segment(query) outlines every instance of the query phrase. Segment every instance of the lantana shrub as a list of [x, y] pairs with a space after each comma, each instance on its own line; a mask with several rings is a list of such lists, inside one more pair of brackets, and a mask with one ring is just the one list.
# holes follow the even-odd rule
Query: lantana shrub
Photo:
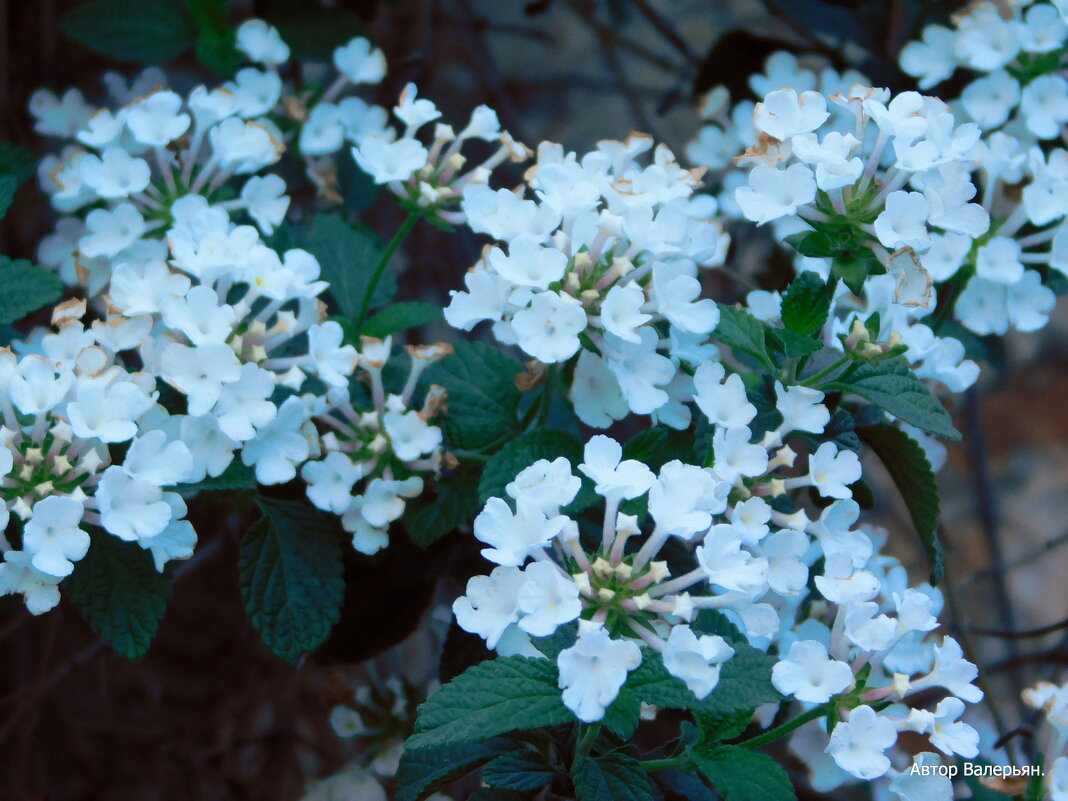
[[[208, 497], [245, 521], [237, 573], [250, 622], [278, 657], [296, 664], [326, 642], [355, 583], [345, 582], [345, 562], [379, 559], [401, 545], [426, 560], [451, 541], [478, 565], [442, 585], [450, 612], [435, 646], [463, 638], [484, 645], [482, 655], [426, 687], [382, 676], [329, 715], [337, 734], [367, 741], [368, 759], [310, 788], [308, 798], [384, 798], [383, 780], [401, 801], [447, 798], [456, 778], [481, 770], [477, 799], [788, 799], [866, 782], [876, 798], [951, 799], [960, 761], [1000, 758], [976, 729], [984, 719], [978, 671], [944, 627], [937, 471], [958, 432], [948, 411], [982, 371], [969, 339], [1045, 326], [1068, 267], [1066, 151], [1055, 146], [1068, 120], [1068, 84], [1062, 74], [1068, 5], [1012, 3], [1014, 18], [985, 2], [903, 48], [901, 65], [918, 87], [892, 93], [856, 73], [804, 67], [790, 53], [773, 54], [746, 100], [715, 88], [698, 109], [705, 124], [682, 158], [646, 134], [620, 132], [583, 154], [551, 142], [520, 144], [485, 105], [451, 121], [411, 83], [388, 105], [373, 104], [389, 69], [382, 51], [362, 36], [336, 47], [329, 64], [295, 66], [285, 37], [265, 20], [249, 19], [227, 35], [203, 20], [202, 36], [224, 38], [209, 65], [229, 78], [191, 88], [154, 67], [130, 79], [108, 73], [99, 91], [35, 92], [28, 109], [43, 140], [35, 174], [55, 216], [33, 263], [3, 257], [0, 322], [11, 325], [0, 358], [1, 594], [21, 596], [31, 615], [47, 614], [66, 594], [103, 638], [131, 660], [144, 656], [164, 613], [175, 564], [195, 557], [200, 538], [188, 510]], [[437, 302], [396, 301], [395, 256], [419, 225], [463, 230], [484, 245], [471, 269]], [[763, 225], [796, 269], [782, 287], [750, 291], [739, 304], [708, 290], [732, 276], [731, 230]], [[1066, 689], [1043, 683], [1025, 693], [1050, 733], [1026, 798], [1068, 799]], [[897, 486], [915, 532], [885, 531], [872, 522], [868, 469], [885, 470]], [[343, 202], [356, 185], [399, 210], [402, 223], [381, 238]], [[9, 145], [0, 152], [3, 208], [34, 171], [31, 153]], [[930, 570], [911, 577], [885, 546], [898, 536], [919, 536]], [[960, 67], [972, 79], [958, 99], [937, 90]]]

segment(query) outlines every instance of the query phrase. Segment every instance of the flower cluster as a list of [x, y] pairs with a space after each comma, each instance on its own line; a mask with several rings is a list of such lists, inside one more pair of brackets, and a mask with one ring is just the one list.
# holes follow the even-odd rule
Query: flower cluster
[[[642, 462], [623, 458], [620, 444], [601, 434], [590, 439], [577, 469], [604, 503], [603, 525], [564, 513], [583, 487], [567, 459], [539, 460], [519, 473], [506, 489], [509, 499], [492, 497], [474, 522], [474, 536], [487, 546], [481, 554], [497, 565], [489, 575], [472, 578], [453, 608], [459, 624], [502, 654], [540, 655], [535, 642], [578, 620], [577, 639], [556, 657], [563, 702], [583, 721], [600, 721], [647, 648], [659, 654], [665, 668], [700, 699], [714, 692], [723, 669], [745, 644], [702, 631], [702, 612], [710, 609], [729, 616], [751, 645], [778, 654], [771, 681], [781, 693], [809, 705], [835, 701], [842, 717], [821, 747], [837, 766], [836, 781], [879, 778], [891, 770], [889, 751], [902, 731], [921, 732], [943, 753], [975, 756], [978, 735], [959, 719], [966, 702], [978, 702], [983, 693], [971, 683], [977, 674], [953, 639], [929, 640], [942, 599], [932, 587], [908, 588], [904, 569], [880, 553], [880, 536], [854, 527], [860, 513], [850, 487], [862, 477], [858, 455], [826, 441], [808, 455], [806, 469], [795, 470], [796, 454], [783, 438], [823, 432], [831, 416], [820, 391], [776, 384], [776, 406], [784, 421], [755, 444], [750, 427], [757, 409], [746, 400], [742, 378], [711, 362], [696, 370], [694, 402], [712, 425], [710, 467], [670, 460], [656, 474]], [[950, 693], [931, 711], [897, 703], [933, 686]], [[826, 499], [823, 510], [811, 511], [800, 504], [800, 489]]]
[[1068, 746], [1068, 684], [1060, 686], [1049, 682], [1041, 682], [1023, 692], [1023, 700], [1031, 707], [1041, 711], [1044, 717], [1042, 745], [1041, 751], [1046, 757], [1046, 786], [1050, 794], [1051, 801], [1068, 801], [1068, 755], [1065, 750]]
[[[489, 320], [499, 342], [514, 344], [543, 364], [558, 364], [577, 358], [571, 395], [577, 415], [588, 425], [602, 428], [632, 412], [653, 415], [674, 427], [686, 427], [690, 418], [679, 398], [689, 390], [689, 377], [679, 369], [680, 362], [697, 363], [715, 352], [705, 342], [720, 318], [715, 302], [701, 297], [700, 269], [722, 264], [729, 240], [711, 217], [717, 209], [709, 196], [694, 196], [700, 173], [682, 169], [664, 145], [654, 148], [650, 137], [634, 134], [625, 141], [602, 141], [596, 150], [580, 158], [554, 144], [542, 143], [524, 186], [515, 192], [478, 185], [465, 189], [462, 206], [472, 229], [498, 240], [465, 276], [465, 291], [454, 291], [445, 313], [448, 323], [464, 331]], [[638, 158], [651, 150], [651, 162], [642, 165]]]

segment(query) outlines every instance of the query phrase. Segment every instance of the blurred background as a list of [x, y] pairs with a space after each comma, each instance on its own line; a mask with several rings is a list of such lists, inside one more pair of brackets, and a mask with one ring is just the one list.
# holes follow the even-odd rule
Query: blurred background
[[[373, 560], [351, 558], [343, 618], [328, 645], [294, 669], [268, 653], [241, 609], [236, 564], [243, 510], [203, 500], [190, 509], [202, 542], [195, 557], [176, 572], [173, 596], [154, 645], [143, 662], [130, 663], [103, 646], [71, 604], [34, 619], [14, 599], [0, 599], [0, 799], [24, 800], [379, 799], [354, 773], [348, 784], [313, 785], [354, 763], [387, 775], [425, 690], [479, 658], [480, 645], [450, 629], [448, 606], [478, 553], [458, 537], [444, 539], [429, 558], [400, 543]], [[581, 153], [602, 138], [622, 138], [630, 130], [650, 132], [680, 156], [699, 129], [698, 98], [714, 85], [726, 85], [736, 99], [752, 96], [746, 80], [775, 49], [819, 54], [838, 69], [853, 67], [895, 90], [912, 87], [895, 66], [896, 53], [928, 23], [947, 20], [960, 3], [923, 0], [341, 0], [230, 2], [231, 22], [257, 14], [277, 25], [300, 59], [326, 59], [334, 46], [362, 33], [385, 50], [391, 69], [375, 100], [388, 106], [408, 80], [442, 108], [446, 121], [461, 121], [480, 102], [497, 109], [503, 125], [530, 147], [546, 139]], [[1068, 382], [1065, 309], [1059, 308], [1050, 326], [1034, 335], [1013, 334], [990, 349], [981, 383], [953, 409], [965, 442], [952, 444], [940, 476], [947, 561], [946, 624], [982, 668], [992, 716], [988, 723], [991, 740], [1022, 728], [1009, 744], [1026, 752], [1031, 713], [1018, 702], [1019, 690], [1040, 678], [1057, 679], [1068, 661]], [[80, 87], [90, 99], [102, 97], [101, 73], [111, 68], [132, 75], [139, 65], [109, 61], [66, 38], [61, 21], [74, 0], [0, 1], [0, 137], [44, 154], [50, 143], [35, 137], [25, 103], [33, 89]], [[480, 243], [471, 233], [443, 234], [424, 225], [404, 246], [400, 297], [442, 303], [478, 254]], [[890, 551], [904, 560], [916, 580], [929, 570], [896, 491], [873, 463], [877, 519], [890, 531]], [[41, 195], [26, 187], [0, 229], [0, 251], [30, 258], [53, 218]], [[758, 234], [738, 227], [730, 259], [749, 284], [781, 289], [787, 267]], [[398, 209], [369, 195], [359, 200], [363, 217], [386, 235], [400, 222]], [[177, 87], [213, 79], [189, 54], [166, 66]], [[718, 300], [734, 300], [745, 286], [712, 278], [708, 290]]]

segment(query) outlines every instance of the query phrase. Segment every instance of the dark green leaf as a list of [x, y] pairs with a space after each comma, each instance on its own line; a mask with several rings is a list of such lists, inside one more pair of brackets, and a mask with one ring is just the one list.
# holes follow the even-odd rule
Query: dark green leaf
[[401, 302], [390, 304], [366, 321], [362, 329], [365, 335], [382, 339], [391, 334], [412, 328], [420, 327], [443, 319], [441, 307], [423, 302]]
[[195, 50], [198, 61], [205, 67], [219, 76], [226, 77], [232, 76], [242, 64], [243, 54], [235, 47], [236, 37], [235, 31], [229, 30], [217, 30], [209, 28], [204, 28], [198, 33]]
[[62, 283], [54, 272], [25, 260], [12, 260], [8, 257], [0, 255], [0, 286], [4, 287], [0, 295], [0, 325], [10, 324], [43, 307], [59, 300], [63, 292]]
[[474, 666], [433, 694], [419, 709], [414, 733], [407, 742], [406, 748], [424, 748], [451, 743], [465, 742], [492, 737], [512, 731], [532, 729], [574, 722], [574, 716], [562, 703], [556, 666], [549, 660], [515, 656], [490, 660]]
[[658, 771], [652, 774], [655, 784], [668, 793], [667, 798], [671, 801], [678, 799], [684, 799], [684, 801], [719, 801], [718, 797], [695, 775], [676, 771]]
[[834, 283], [826, 283], [813, 272], [806, 270], [798, 275], [791, 283], [783, 295], [781, 317], [786, 328], [803, 336], [810, 336], [820, 331], [826, 322], [834, 290]]
[[14, 199], [19, 184], [18, 180], [14, 175], [0, 175], [0, 220], [5, 217]]
[[653, 790], [649, 778], [636, 759], [620, 752], [613, 752], [600, 756], [579, 755], [575, 760], [573, 767], [573, 777], [577, 801], [653, 801]]
[[750, 749], [738, 746], [722, 745], [710, 750], [698, 749], [690, 752], [691, 757], [699, 771], [707, 778], [725, 801], [791, 801], [797, 797], [788, 775], [781, 765], [766, 755]]
[[397, 801], [419, 801], [443, 786], [514, 747], [512, 743], [500, 737], [476, 742], [466, 742], [421, 749], [407, 749], [403, 752], [396, 775], [397, 787]]
[[[328, 292], [346, 317], [355, 319], [359, 313], [373, 274], [383, 255], [383, 249], [377, 235], [368, 227], [351, 225], [337, 214], [317, 214], [313, 220], [310, 231], [291, 230], [295, 246], [307, 249], [318, 259], [321, 269], [321, 278], [330, 284]], [[372, 295], [370, 308], [378, 308], [390, 302], [396, 291], [396, 274], [387, 266]]]
[[[583, 447], [578, 438], [565, 432], [539, 429], [526, 433], [506, 444], [486, 462], [479, 486], [479, 501], [482, 505], [491, 497], [508, 498], [505, 487], [513, 481], [519, 472], [541, 459], [553, 460], [561, 456], [567, 458], [574, 472], [583, 459]], [[568, 514], [576, 513], [590, 506], [597, 499], [588, 481], [583, 481], [580, 491], [573, 502], [564, 511]]]
[[876, 454], [882, 462], [901, 493], [913, 523], [932, 563], [932, 583], [938, 584], [943, 575], [943, 549], [937, 532], [940, 516], [940, 501], [936, 477], [923, 449], [918, 443], [897, 427], [887, 424], [857, 428], [860, 436]]
[[119, 60], [150, 64], [160, 63], [176, 58], [193, 46], [197, 35], [196, 23], [183, 0], [155, 0], [148, 4], [140, 0], [88, 0], [64, 13], [60, 20], [60, 27], [64, 34], [79, 44], [96, 52]]
[[335, 48], [345, 44], [352, 38], [366, 34], [365, 27], [356, 15], [339, 8], [326, 8], [317, 4], [302, 3], [296, 4], [283, 0], [273, 3], [279, 13], [265, 13], [264, 17], [278, 28], [283, 39], [290, 46], [295, 57], [315, 61], [329, 61]]
[[796, 250], [800, 255], [815, 258], [829, 258], [834, 257], [838, 249], [833, 240], [826, 233], [815, 231], [803, 231], [786, 236], [785, 242]]
[[786, 356], [791, 358], [810, 355], [823, 349], [823, 342], [808, 336], [800, 334], [788, 329], [769, 328], [768, 333], [772, 340], [772, 345], [783, 352]]
[[560, 652], [574, 645], [577, 639], [577, 623], [571, 623], [557, 627], [553, 634], [543, 637], [532, 637], [532, 642], [537, 649], [550, 659], [555, 661]]
[[20, 185], [32, 176], [37, 164], [37, 157], [27, 149], [11, 143], [0, 142], [0, 174], [14, 176]]
[[950, 416], [939, 400], [932, 394], [924, 383], [912, 373], [906, 361], [900, 357], [880, 360], [874, 364], [860, 364], [846, 380], [834, 379], [820, 389], [859, 395], [892, 415], [922, 430], [953, 440], [960, 440], [960, 434], [953, 426]]
[[258, 486], [253, 469], [243, 464], [239, 459], [235, 459], [219, 476], [215, 477], [208, 476], [199, 482], [176, 485], [173, 489], [178, 492], [183, 493], [210, 491], [254, 491]]
[[695, 720], [700, 736], [700, 743], [706, 743], [732, 739], [741, 735], [753, 721], [754, 709], [743, 709], [728, 713], [695, 713]]
[[478, 790], [469, 797], [466, 801], [530, 801], [530, 794], [516, 791], [499, 788], [483, 787]]
[[622, 687], [616, 699], [606, 710], [602, 722], [605, 727], [622, 740], [627, 741], [632, 737], [640, 721], [641, 707], [641, 702], [636, 694]]
[[260, 497], [256, 500], [264, 515], [246, 534], [241, 543], [239, 563], [242, 598], [252, 624], [272, 651], [287, 662], [295, 663], [302, 654], [312, 651], [326, 640], [339, 617], [344, 594], [341, 545], [334, 517], [301, 503]]
[[167, 577], [156, 570], [150, 552], [131, 542], [126, 542], [99, 529], [91, 529], [91, 543], [88, 553], [76, 566], [73, 574], [62, 584], [94, 629], [120, 654], [130, 659], [140, 659], [148, 650], [165, 611], [171, 585]]
[[524, 369], [518, 361], [500, 351], [481, 343], [457, 342], [452, 354], [430, 368], [424, 374], [426, 382], [444, 386], [447, 392], [448, 413], [441, 420], [451, 448], [480, 452], [491, 452], [519, 433], [517, 413], [521, 393], [515, 384], [515, 375]]
[[436, 496], [427, 491], [406, 505], [402, 521], [412, 541], [421, 547], [428, 546], [476, 515], [479, 509], [477, 477], [465, 475], [454, 475], [432, 484], [436, 492]]
[[494, 787], [522, 792], [529, 792], [541, 789], [552, 781], [556, 772], [545, 760], [542, 755], [529, 749], [524, 749], [502, 755], [487, 764], [483, 770], [482, 778], [484, 782]]
[[714, 339], [718, 340], [734, 349], [748, 353], [756, 358], [767, 367], [773, 366], [766, 349], [765, 338], [766, 325], [746, 311], [723, 304], [719, 304], [720, 320], [712, 335]]

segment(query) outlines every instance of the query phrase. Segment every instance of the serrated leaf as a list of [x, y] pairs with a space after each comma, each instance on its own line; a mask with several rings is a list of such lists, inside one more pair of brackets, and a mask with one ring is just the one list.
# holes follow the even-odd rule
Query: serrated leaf
[[209, 491], [254, 491], [258, 486], [253, 469], [245, 465], [237, 458], [217, 477], [206, 476], [202, 481], [173, 486], [174, 491], [182, 493]]
[[[492, 497], [508, 498], [505, 487], [514, 480], [519, 472], [541, 459], [553, 460], [562, 456], [571, 463], [573, 472], [577, 471], [577, 465], [583, 461], [583, 446], [577, 437], [566, 432], [538, 429], [524, 434], [503, 446], [485, 465], [479, 485], [479, 503], [483, 504]], [[592, 488], [585, 479], [575, 499], [563, 510], [565, 514], [575, 514], [589, 507], [597, 499]]]
[[420, 327], [443, 319], [442, 307], [422, 302], [401, 302], [390, 304], [365, 322], [362, 330], [365, 335], [383, 339], [388, 335], [412, 328]]
[[761, 363], [770, 368], [774, 367], [766, 350], [765, 334], [766, 326], [758, 319], [746, 311], [724, 304], [719, 304], [720, 320], [712, 335], [713, 339], [720, 341], [734, 349], [743, 351], [758, 359]]
[[807, 270], [800, 273], [791, 283], [783, 295], [781, 310], [781, 318], [786, 328], [798, 334], [808, 337], [820, 331], [827, 320], [833, 293], [833, 284], [827, 284], [815, 273]]
[[441, 418], [450, 448], [480, 452], [491, 452], [519, 433], [517, 410], [521, 394], [515, 383], [515, 375], [524, 369], [519, 362], [506, 354], [482, 343], [456, 342], [453, 353], [424, 372], [426, 383], [438, 384], [446, 388], [448, 413]]
[[731, 739], [740, 736], [749, 726], [752, 722], [755, 709], [742, 709], [728, 713], [695, 713], [695, 719], [702, 744]]
[[501, 737], [477, 742], [458, 743], [423, 749], [406, 749], [402, 754], [396, 776], [397, 788], [397, 801], [419, 801], [443, 786], [514, 747], [512, 743]]
[[[372, 276], [384, 253], [378, 236], [366, 226], [352, 226], [337, 214], [317, 214], [313, 220], [310, 230], [290, 229], [294, 245], [309, 250], [317, 259], [321, 268], [321, 278], [330, 284], [327, 291], [347, 318], [354, 319], [358, 316], [369, 287]], [[374, 290], [369, 308], [374, 309], [389, 303], [396, 291], [396, 275], [388, 265]]]
[[573, 767], [573, 778], [577, 801], [653, 801], [653, 790], [649, 778], [636, 759], [620, 752], [613, 752], [600, 756], [580, 755], [576, 757]]
[[673, 794], [671, 798], [680, 797], [688, 801], [721, 801], [696, 775], [674, 771], [658, 771], [653, 774], [653, 781], [661, 788]]
[[630, 740], [640, 722], [641, 702], [636, 694], [625, 688], [621, 688], [617, 697], [606, 710], [601, 722], [611, 732], [624, 741]]
[[59, 300], [63, 292], [63, 287], [59, 278], [51, 271], [25, 260], [12, 260], [6, 256], [0, 255], [0, 286], [4, 287], [0, 295], [0, 325], [10, 324], [43, 307]]
[[497, 788], [522, 792], [529, 792], [541, 789], [550, 783], [556, 774], [553, 768], [547, 763], [542, 755], [529, 749], [524, 749], [505, 754], [492, 760], [483, 769], [482, 778], [485, 783]]
[[792, 358], [811, 355], [823, 349], [823, 343], [817, 339], [796, 332], [788, 329], [768, 328], [768, 334], [772, 340], [772, 344], [776, 349], [781, 351], [788, 357]]
[[900, 491], [914, 525], [932, 564], [932, 583], [936, 584], [942, 579], [944, 571], [942, 546], [938, 534], [938, 526], [940, 518], [940, 501], [936, 476], [921, 446], [898, 427], [887, 424], [857, 428], [858, 433], [865, 443], [876, 453]]
[[64, 13], [60, 20], [60, 28], [66, 36], [90, 50], [119, 60], [150, 64], [160, 63], [176, 58], [193, 46], [197, 35], [196, 24], [186, 5], [185, 0], [156, 0], [147, 4], [140, 0], [88, 0]]
[[710, 714], [723, 715], [752, 709], [762, 704], [780, 701], [781, 697], [771, 683], [771, 669], [775, 662], [774, 658], [742, 642], [733, 642], [735, 653], [721, 668], [720, 677], [714, 690], [706, 698], [698, 700], [682, 681], [668, 673], [659, 654], [648, 649], [643, 649], [643, 663], [628, 676], [625, 687], [644, 702], [663, 708], [685, 709]]
[[474, 666], [441, 688], [419, 707], [415, 731], [406, 744], [406, 748], [425, 748], [439, 745], [484, 739], [519, 730], [526, 730], [574, 722], [575, 717], [562, 703], [556, 666], [550, 660], [513, 656], [489, 660]]
[[954, 427], [950, 416], [939, 400], [932, 394], [924, 383], [912, 373], [906, 361], [901, 357], [882, 360], [873, 364], [860, 364], [846, 380], [835, 379], [824, 385], [821, 389], [857, 395], [878, 406], [893, 416], [922, 430], [953, 440], [960, 440], [960, 435]]
[[90, 529], [91, 544], [87, 555], [77, 563], [74, 572], [62, 585], [85, 616], [94, 630], [120, 654], [129, 659], [139, 659], [147, 653], [165, 611], [170, 592], [170, 582], [166, 575], [156, 571], [150, 552], [133, 543], [125, 542], [101, 529]]
[[239, 564], [242, 599], [253, 626], [270, 649], [281, 658], [295, 664], [301, 655], [314, 650], [326, 640], [339, 617], [344, 594], [342, 551], [335, 518], [305, 504], [262, 497], [256, 500], [264, 516], [242, 537]]
[[766, 755], [750, 749], [738, 746], [722, 745], [710, 750], [696, 749], [690, 752], [690, 756], [695, 765], [725, 801], [790, 801], [796, 799], [796, 793], [786, 771], [774, 760]]
[[402, 521], [412, 541], [421, 547], [427, 547], [476, 515], [479, 509], [477, 478], [470, 476], [451, 476], [435, 483], [436, 497], [431, 497], [427, 491], [406, 505]]
[[553, 634], [543, 637], [534, 637], [530, 640], [538, 650], [551, 660], [555, 661], [560, 652], [574, 645], [577, 639], [577, 623], [572, 622], [557, 627]]

